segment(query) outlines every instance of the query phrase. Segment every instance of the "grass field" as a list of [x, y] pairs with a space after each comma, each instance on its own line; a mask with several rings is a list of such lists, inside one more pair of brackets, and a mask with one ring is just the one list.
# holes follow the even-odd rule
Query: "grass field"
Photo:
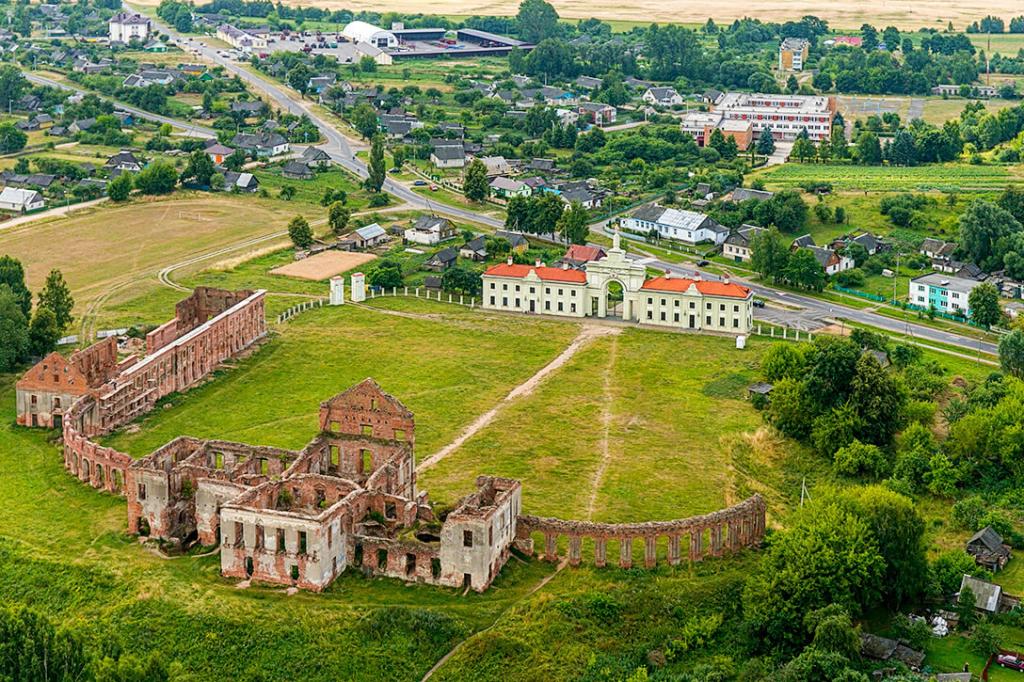
[[158, 286], [155, 276], [160, 268], [200, 252], [212, 250], [250, 238], [283, 231], [288, 221], [298, 212], [317, 218], [322, 211], [306, 204], [284, 205], [277, 201], [225, 195], [176, 195], [164, 199], [135, 201], [123, 206], [88, 209], [70, 216], [30, 223], [0, 231], [0, 253], [18, 257], [25, 266], [29, 287], [34, 290], [39, 289], [51, 268], [61, 269], [76, 299], [78, 318], [90, 303], [111, 293], [110, 300], [116, 302], [127, 297], [136, 298]]
[[953, 191], [1000, 191], [1009, 184], [1022, 184], [1024, 180], [1016, 166], [991, 165], [939, 164], [911, 167], [865, 166], [787, 163], [760, 172], [755, 176], [762, 178], [769, 189], [793, 189], [814, 181], [830, 182], [836, 191], [925, 191], [930, 190]]

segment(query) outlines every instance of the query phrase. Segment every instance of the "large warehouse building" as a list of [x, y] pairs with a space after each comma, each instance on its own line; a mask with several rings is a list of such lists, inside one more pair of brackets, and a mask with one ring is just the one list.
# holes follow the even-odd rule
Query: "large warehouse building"
[[362, 21], [353, 21], [343, 28], [342, 35], [355, 43], [367, 43], [381, 49], [396, 48], [399, 43], [398, 38], [392, 32]]

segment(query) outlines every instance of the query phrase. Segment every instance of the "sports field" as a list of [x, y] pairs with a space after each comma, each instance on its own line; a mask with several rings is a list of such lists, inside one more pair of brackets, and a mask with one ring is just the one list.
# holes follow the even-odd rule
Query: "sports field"
[[270, 270], [271, 274], [286, 276], [309, 280], [320, 281], [372, 261], [377, 257], [372, 254], [348, 252], [333, 250], [317, 254]]

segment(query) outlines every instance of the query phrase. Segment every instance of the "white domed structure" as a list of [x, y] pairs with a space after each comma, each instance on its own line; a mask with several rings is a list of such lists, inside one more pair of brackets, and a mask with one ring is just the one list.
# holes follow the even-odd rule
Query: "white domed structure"
[[362, 21], [354, 21], [346, 25], [341, 34], [355, 43], [367, 43], [380, 49], [393, 48], [398, 46], [398, 39], [392, 32]]

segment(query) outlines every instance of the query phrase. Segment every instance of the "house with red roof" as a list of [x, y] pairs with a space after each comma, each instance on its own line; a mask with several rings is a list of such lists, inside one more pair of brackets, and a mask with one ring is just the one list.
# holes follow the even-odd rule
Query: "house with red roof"
[[659, 277], [649, 278], [644, 264], [627, 257], [616, 232], [611, 250], [578, 245], [570, 247], [558, 268], [537, 261], [532, 265], [514, 263], [512, 258], [485, 271], [482, 276], [482, 307], [491, 310], [576, 317], [608, 318], [680, 330], [717, 332], [746, 335], [752, 328], [753, 299], [752, 290], [727, 279], [709, 280], [697, 275], [685, 277], [668, 273]]

